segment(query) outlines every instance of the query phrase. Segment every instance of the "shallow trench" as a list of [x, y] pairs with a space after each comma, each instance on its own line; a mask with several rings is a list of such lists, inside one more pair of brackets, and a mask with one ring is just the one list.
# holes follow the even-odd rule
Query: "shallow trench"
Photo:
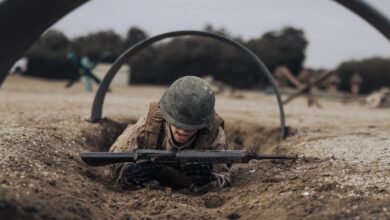
[[[135, 122], [135, 118], [123, 118], [119, 119], [104, 119], [95, 125], [82, 122], [79, 135], [70, 135], [71, 139], [59, 139], [55, 137], [56, 132], [43, 128], [42, 133], [47, 139], [42, 139], [42, 146], [49, 142], [53, 147], [43, 152], [33, 152], [33, 157], [39, 166], [45, 166], [47, 171], [45, 175], [41, 172], [31, 172], [31, 180], [13, 179], [19, 183], [27, 185], [34, 183], [36, 188], [32, 191], [26, 187], [21, 192], [29, 193], [29, 196], [20, 198], [14, 197], [15, 191], [8, 191], [12, 192], [0, 202], [0, 219], [62, 219], [66, 218], [73, 219], [115, 219], [119, 216], [126, 220], [128, 215], [137, 219], [146, 215], [153, 216], [150, 218], [177, 219], [187, 218], [196, 219], [210, 217], [216, 218], [219, 214], [215, 212], [226, 204], [230, 207], [237, 207], [226, 203], [235, 201], [243, 192], [233, 195], [242, 187], [248, 187], [253, 181], [247, 172], [247, 167], [242, 168], [236, 167], [232, 171], [234, 186], [221, 192], [212, 193], [201, 196], [195, 196], [173, 191], [169, 189], [139, 189], [135, 191], [116, 186], [106, 175], [106, 169], [101, 167], [87, 167], [75, 154], [71, 153], [72, 149], [80, 152], [91, 151], [107, 151], [111, 145], [127, 126]], [[279, 137], [279, 130], [275, 128], [262, 127], [255, 124], [244, 123], [237, 121], [232, 122], [227, 121], [225, 130], [230, 149], [252, 149], [261, 152], [277, 152], [279, 147], [282, 142]], [[236, 219], [246, 211], [237, 210], [236, 212], [230, 211], [224, 214], [227, 218]], [[68, 150], [55, 147], [61, 145], [80, 146], [79, 150], [74, 148]], [[284, 167], [284, 165], [265, 163], [263, 169], [266, 170], [270, 167]], [[263, 192], [259, 190], [255, 194], [262, 194]], [[162, 199], [154, 201], [156, 197]], [[266, 175], [260, 178], [268, 178]]]
[[[229, 122], [225, 124], [225, 131], [229, 145], [229, 149], [239, 149], [254, 150], [258, 152], [279, 153], [280, 144], [286, 140], [281, 140], [279, 128], [262, 127], [256, 124], [243, 123], [239, 121]], [[230, 191], [235, 189], [227, 189], [228, 193], [224, 196], [223, 193], [214, 193], [193, 197], [176, 191], [174, 195], [169, 193], [171, 189], [165, 189], [161, 194], [149, 188], [130, 192], [136, 196], [140, 193], [143, 194], [134, 201], [134, 205], [143, 207], [135, 208], [141, 213], [148, 212], [152, 209], [157, 208], [163, 210], [161, 201], [154, 201], [154, 197], [161, 196], [171, 202], [180, 199], [176, 202], [183, 200], [191, 203], [190, 209], [201, 209], [205, 208], [210, 210], [217, 209], [225, 205], [229, 201], [234, 201], [235, 199]], [[137, 122], [133, 119], [122, 119], [117, 121], [105, 119], [98, 123], [101, 124], [94, 130], [83, 131], [83, 134], [86, 138], [86, 143], [91, 151], [107, 151], [110, 146], [128, 125]], [[119, 200], [126, 196], [126, 189], [115, 189], [112, 183], [104, 175], [103, 169], [89, 167], [82, 173], [92, 181], [98, 182], [108, 189], [118, 191], [124, 190], [123, 195], [119, 195], [114, 200]], [[238, 165], [232, 171], [232, 176], [233, 184], [246, 187], [254, 181], [247, 175], [248, 165]], [[261, 169], [267, 170], [267, 167], [285, 167], [283, 162], [275, 164], [266, 161], [265, 167]], [[228, 219], [239, 219], [241, 215], [236, 212], [229, 212], [225, 217]], [[185, 217], [185, 211], [179, 209], [179, 212], [171, 215], [174, 216]], [[260, 196], [263, 192], [259, 190], [255, 193]], [[169, 215], [161, 218], [170, 218]], [[275, 180], [270, 180], [263, 180], [266, 182]], [[261, 178], [268, 178], [267, 175]], [[191, 214], [191, 218], [195, 218]]]
[[[254, 150], [258, 152], [274, 152], [282, 141], [280, 137], [280, 129], [260, 126], [254, 123], [246, 123], [238, 121], [230, 122], [229, 121], [225, 123], [224, 128], [228, 143], [228, 149], [233, 149], [238, 150], [242, 149], [249, 150]], [[99, 122], [99, 126], [91, 130], [84, 130], [82, 136], [86, 138], [86, 144], [92, 151], [107, 151], [117, 138], [127, 126], [135, 123], [137, 119], [122, 119], [118, 120], [104, 119]]]

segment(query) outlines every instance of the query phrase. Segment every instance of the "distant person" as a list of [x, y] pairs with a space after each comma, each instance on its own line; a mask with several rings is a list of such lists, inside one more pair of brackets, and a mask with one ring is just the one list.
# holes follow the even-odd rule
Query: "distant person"
[[326, 82], [326, 88], [328, 92], [333, 93], [337, 92], [339, 84], [341, 83], [341, 79], [339, 75], [338, 76], [337, 72], [332, 72], [334, 73], [330, 76]]
[[357, 72], [355, 72], [350, 79], [350, 90], [352, 98], [356, 98], [359, 94], [361, 85], [363, 81], [363, 80], [359, 73]]
[[[216, 114], [214, 109], [215, 101], [215, 96], [208, 83], [204, 80], [198, 77], [192, 76], [186, 76], [178, 79], [168, 88], [157, 103], [151, 103], [148, 114], [140, 118], [136, 124], [129, 125], [110, 148], [109, 152], [130, 152], [140, 148], [164, 150], [186, 150], [190, 149], [205, 150], [222, 150], [227, 149], [227, 143], [223, 126], [224, 120]], [[165, 166], [155, 164], [151, 162], [143, 162], [139, 163], [121, 163], [113, 165], [111, 172], [113, 178], [116, 182], [129, 185], [138, 185], [150, 182], [154, 180], [159, 182], [163, 186], [167, 186], [179, 189], [189, 189], [195, 192], [204, 192], [215, 189], [225, 187], [230, 185], [230, 168], [225, 164], [216, 164], [212, 165], [200, 164], [194, 164], [181, 167]]]
[[355, 100], [358, 100], [358, 96], [360, 92], [361, 85], [363, 81], [363, 80], [359, 73], [357, 72], [355, 72], [350, 78], [349, 82], [350, 84], [350, 93], [344, 97], [343, 103], [346, 103], [351, 102]]

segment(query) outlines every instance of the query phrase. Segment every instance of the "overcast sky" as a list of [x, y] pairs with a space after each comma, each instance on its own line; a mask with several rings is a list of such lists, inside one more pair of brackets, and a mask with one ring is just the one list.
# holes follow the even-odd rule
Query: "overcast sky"
[[[129, 27], [137, 26], [146, 31], [151, 36], [171, 31], [188, 29], [195, 30], [201, 30], [207, 24], [211, 24], [215, 27], [224, 27], [234, 36], [241, 36], [245, 39], [256, 38], [268, 31], [280, 29], [285, 26], [292, 26], [303, 29], [309, 42], [306, 53], [307, 57], [305, 62], [305, 66], [317, 68], [323, 67], [328, 68], [335, 68], [340, 62], [350, 59], [360, 59], [375, 56], [390, 58], [390, 43], [384, 36], [355, 14], [332, 0], [215, 0], [115, 0], [111, 1], [103, 0], [92, 0], [71, 13], [58, 22], [53, 28], [60, 30], [71, 38], [91, 32], [110, 29], [124, 36]], [[390, 18], [390, 0], [366, 0], [369, 2]]]

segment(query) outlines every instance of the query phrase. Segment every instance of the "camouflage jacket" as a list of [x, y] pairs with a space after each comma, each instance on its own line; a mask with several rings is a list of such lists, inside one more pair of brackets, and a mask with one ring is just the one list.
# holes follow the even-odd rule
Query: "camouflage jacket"
[[[109, 152], [129, 152], [143, 147], [138, 143], [144, 143], [144, 139], [145, 137], [143, 132], [145, 127], [146, 121], [146, 116], [143, 116], [134, 124], [129, 125], [110, 148]], [[164, 134], [166, 134], [163, 139], [162, 145], [163, 149], [167, 150], [186, 149], [191, 149], [191, 144], [197, 139], [195, 134], [187, 143], [182, 146], [177, 146], [174, 144], [172, 135], [170, 131], [169, 124], [165, 122], [164, 127], [165, 131]], [[213, 164], [213, 174], [220, 178], [224, 179], [225, 185], [219, 185], [219, 188], [230, 184], [230, 171], [229, 167], [225, 164]], [[219, 127], [217, 136], [211, 145], [211, 149], [216, 150], [222, 150], [227, 149], [227, 144], [225, 134], [223, 128]], [[122, 174], [127, 164], [128, 163], [114, 164], [111, 169], [111, 175], [114, 180], [119, 183], [124, 183], [123, 176]]]

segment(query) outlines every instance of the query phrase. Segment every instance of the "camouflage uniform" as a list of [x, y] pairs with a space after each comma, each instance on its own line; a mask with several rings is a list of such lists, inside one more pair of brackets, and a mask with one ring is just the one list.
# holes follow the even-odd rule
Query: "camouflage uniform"
[[[139, 148], [144, 148], [143, 143], [145, 143], [145, 134], [144, 134], [146, 122], [146, 116], [142, 116], [134, 125], [129, 125], [121, 135], [117, 139], [111, 147], [109, 151], [112, 152], [128, 152], [133, 151]], [[197, 134], [190, 138], [183, 146], [179, 146], [175, 145], [169, 125], [166, 121], [163, 125], [164, 135], [162, 143], [162, 150], [176, 150], [193, 149], [192, 145], [195, 141], [197, 137]], [[230, 184], [230, 172], [229, 167], [225, 164], [213, 164], [213, 174], [219, 179], [224, 181], [217, 181], [219, 188]], [[227, 144], [225, 134], [223, 128], [219, 126], [217, 136], [212, 143], [209, 150], [222, 150], [227, 149]], [[112, 166], [111, 171], [112, 178], [119, 183], [125, 183], [122, 173], [127, 166], [127, 163], [122, 163], [120, 164], [116, 164]]]

